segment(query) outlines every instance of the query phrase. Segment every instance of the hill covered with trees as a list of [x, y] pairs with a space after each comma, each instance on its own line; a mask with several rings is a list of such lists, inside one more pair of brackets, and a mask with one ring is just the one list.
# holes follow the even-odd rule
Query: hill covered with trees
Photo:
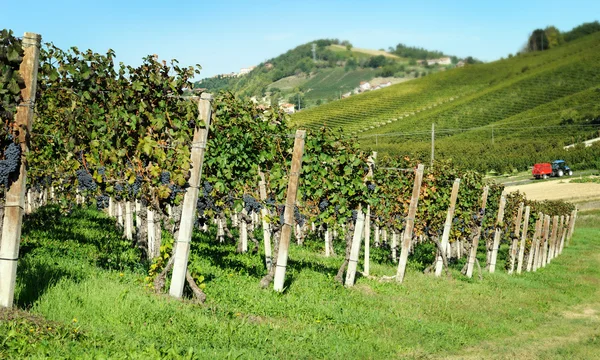
[[[339, 99], [342, 95], [356, 89], [362, 81], [370, 81], [375, 78], [382, 78], [381, 82], [401, 82], [444, 70], [446, 66], [419, 64], [419, 60], [440, 58], [445, 56], [442, 52], [432, 51], [400, 44], [388, 51], [360, 49], [354, 48], [350, 42], [337, 39], [320, 39], [299, 46], [258, 65], [247, 74], [223, 74], [201, 80], [195, 86], [211, 92], [229, 90], [242, 97], [252, 97], [262, 103], [275, 105], [284, 102], [294, 103], [302, 109]], [[460, 60], [452, 55], [450, 66]]]

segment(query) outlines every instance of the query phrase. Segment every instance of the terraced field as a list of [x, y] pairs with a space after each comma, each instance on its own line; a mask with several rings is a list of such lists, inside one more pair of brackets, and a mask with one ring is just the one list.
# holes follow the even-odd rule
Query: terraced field
[[[471, 66], [439, 73], [374, 92], [353, 97], [300, 112], [293, 116], [294, 125], [316, 129], [324, 124], [341, 128], [346, 132], [358, 136], [362, 146], [389, 153], [410, 153], [422, 156], [429, 153], [432, 122], [436, 128], [436, 156], [460, 160], [465, 151], [465, 144], [478, 149], [485, 155], [498, 144], [534, 156], [538, 151], [520, 145], [536, 142], [554, 147], [591, 137], [600, 130], [599, 88], [600, 84], [600, 34], [594, 34], [552, 50], [525, 54], [491, 63]], [[532, 159], [523, 157], [516, 168], [527, 166]], [[471, 156], [475, 152], [466, 152]]]

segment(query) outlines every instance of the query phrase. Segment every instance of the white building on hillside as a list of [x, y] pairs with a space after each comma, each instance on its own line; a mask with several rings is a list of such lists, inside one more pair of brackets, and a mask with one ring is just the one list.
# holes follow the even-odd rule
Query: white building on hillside
[[284, 112], [288, 114], [292, 114], [295, 113], [295, 105], [293, 104], [288, 103], [285, 103], [280, 105]]
[[369, 82], [361, 81], [359, 87], [360, 91], [366, 91], [371, 90], [371, 84]]
[[241, 68], [239, 73], [238, 76], [241, 76], [247, 74], [252, 71], [252, 70], [256, 68], [256, 66], [251, 66], [247, 68]]
[[450, 65], [451, 63], [451, 58], [449, 57], [441, 57], [443, 58], [435, 59], [428, 59], [427, 62], [428, 65], [432, 65], [436, 64], [443, 65]]

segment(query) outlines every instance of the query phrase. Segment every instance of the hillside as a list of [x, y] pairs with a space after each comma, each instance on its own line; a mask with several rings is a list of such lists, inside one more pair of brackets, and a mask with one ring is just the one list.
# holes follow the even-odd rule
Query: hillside
[[[291, 122], [300, 127], [316, 128], [324, 124], [343, 128], [344, 132], [358, 135], [361, 145], [386, 153], [413, 154], [427, 160], [430, 156], [432, 123], [436, 129], [436, 158], [451, 158], [459, 163], [482, 170], [509, 171], [513, 169], [525, 169], [536, 161], [549, 161], [548, 157], [573, 157], [573, 152], [562, 151], [562, 146], [593, 136], [600, 128], [600, 33], [595, 33], [546, 51], [528, 53], [486, 64], [477, 64], [440, 73], [303, 111], [294, 115]], [[576, 161], [595, 162], [593, 155], [590, 159], [570, 159]]]
[[[348, 96], [355, 93], [361, 82], [374, 80], [376, 84], [389, 82], [395, 84], [441, 71], [453, 66], [449, 60], [447, 65], [434, 65], [418, 64], [416, 60], [443, 56], [442, 52], [432, 52], [417, 48], [407, 48], [414, 50], [405, 57], [385, 51], [355, 48], [347, 41], [341, 41], [334, 39], [323, 39], [301, 45], [279, 56], [261, 63], [245, 74], [226, 74], [204, 79], [196, 83], [196, 87], [204, 88], [211, 92], [229, 90], [242, 97], [254, 97], [258, 102], [269, 104], [293, 103], [303, 109], [340, 99], [344, 93]], [[316, 47], [313, 55], [313, 43]], [[457, 58], [453, 57], [453, 61], [458, 62]]]

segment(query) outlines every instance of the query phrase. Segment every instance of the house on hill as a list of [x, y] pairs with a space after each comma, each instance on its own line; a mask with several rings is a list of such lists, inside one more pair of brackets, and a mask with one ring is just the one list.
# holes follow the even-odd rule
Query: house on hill
[[459, 61], [456, 65], [456, 67], [461, 68], [459, 67], [463, 67], [465, 66], [465, 62], [461, 60], [462, 61]]
[[367, 91], [371, 90], [371, 84], [369, 82], [363, 81], [361, 81], [359, 87], [359, 91]]
[[251, 66], [247, 68], [241, 68], [239, 73], [238, 76], [242, 76], [247, 74], [252, 71], [252, 70], [256, 68], [256, 66]]
[[428, 65], [433, 65], [437, 64], [442, 65], [450, 65], [451, 63], [451, 58], [449, 57], [441, 57], [443, 58], [435, 59], [428, 59], [427, 62]]
[[293, 104], [287, 103], [283, 103], [285, 104], [281, 104], [280, 106], [283, 111], [288, 114], [292, 114], [295, 113], [295, 105]]
[[266, 69], [270, 69], [269, 70], [273, 68], [273, 64], [269, 62], [266, 62], [268, 63], [264, 63], [266, 64], [264, 65]]

